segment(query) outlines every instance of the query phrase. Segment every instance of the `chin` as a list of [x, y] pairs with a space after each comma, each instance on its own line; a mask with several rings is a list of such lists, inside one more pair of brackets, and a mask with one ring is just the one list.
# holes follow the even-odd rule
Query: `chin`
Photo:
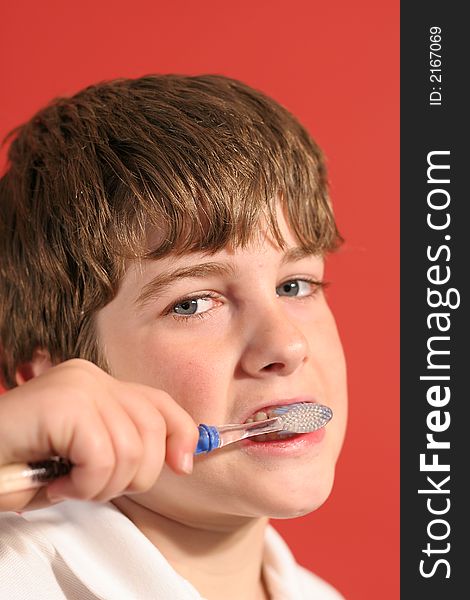
[[271, 490], [269, 495], [264, 496], [268, 501], [264, 503], [263, 512], [263, 516], [267, 516], [271, 518], [282, 519], [296, 518], [310, 513], [318, 509], [328, 498], [332, 490], [334, 479], [334, 472], [324, 473], [319, 477], [308, 481], [289, 482], [289, 485], [281, 486], [275, 490]]

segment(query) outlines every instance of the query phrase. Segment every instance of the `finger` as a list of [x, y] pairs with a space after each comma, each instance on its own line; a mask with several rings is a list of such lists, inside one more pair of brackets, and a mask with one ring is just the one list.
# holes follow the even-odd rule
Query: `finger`
[[146, 491], [152, 487], [160, 475], [165, 460], [166, 448], [166, 438], [167, 430], [164, 418], [155, 405], [146, 398], [141, 398], [140, 402], [135, 402], [135, 397], [129, 396], [121, 400], [123, 406], [134, 423], [140, 437], [143, 449], [141, 461], [138, 468], [125, 491], [129, 493], [137, 493]]
[[[133, 480], [140, 466], [143, 459], [144, 448], [141, 436], [132, 418], [119, 399], [117, 402], [103, 404], [100, 408], [100, 413], [108, 429], [114, 452], [115, 460], [114, 467], [109, 478], [104, 484], [102, 489], [93, 499], [99, 501], [107, 501], [114, 497], [121, 495], [128, 487]], [[140, 410], [141, 402], [134, 397], [129, 400], [133, 401], [137, 411]]]
[[63, 497], [88, 500], [93, 498], [102, 491], [111, 476], [115, 466], [115, 454], [109, 431], [102, 418], [95, 406], [84, 404], [78, 407], [80, 416], [68, 414], [65, 421], [51, 425], [50, 431], [59, 432], [52, 439], [52, 444], [57, 454], [71, 460], [74, 465], [69, 475], [56, 480], [48, 485], [48, 497], [53, 501]]
[[166, 463], [176, 472], [182, 474], [188, 474], [192, 472], [193, 462], [193, 455], [197, 444], [198, 436], [198, 429], [191, 416], [166, 393], [147, 386], [140, 386], [143, 392], [158, 409], [161, 413], [165, 421], [167, 430], [166, 437]]

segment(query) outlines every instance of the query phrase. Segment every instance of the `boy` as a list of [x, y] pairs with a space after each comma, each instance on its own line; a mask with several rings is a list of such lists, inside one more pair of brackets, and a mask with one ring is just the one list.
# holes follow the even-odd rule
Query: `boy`
[[[323, 257], [340, 242], [328, 198], [323, 161], [318, 147], [291, 114], [263, 94], [223, 76], [188, 77], [168, 75], [107, 82], [54, 102], [17, 131], [9, 153], [9, 167], [0, 184], [0, 326], [3, 375], [9, 391], [0, 398], [0, 465], [63, 456], [75, 464], [70, 474], [40, 489], [0, 495], [1, 525], [0, 597], [21, 598], [191, 599], [331, 599], [341, 597], [330, 586], [296, 565], [285, 544], [268, 524], [268, 517], [291, 518], [317, 509], [329, 495], [346, 421], [346, 377], [341, 343], [323, 292]], [[311, 400], [331, 407], [335, 416], [326, 428], [312, 434], [281, 439], [245, 441], [193, 459], [198, 423], [242, 423], [251, 418], [265, 418], [271, 406]]]

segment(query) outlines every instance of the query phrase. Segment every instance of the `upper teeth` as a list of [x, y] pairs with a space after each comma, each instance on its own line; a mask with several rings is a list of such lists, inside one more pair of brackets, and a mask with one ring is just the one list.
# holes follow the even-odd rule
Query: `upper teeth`
[[267, 420], [269, 417], [267, 412], [263, 411], [260, 411], [256, 413], [251, 417], [246, 420], [246, 423], [250, 423], [258, 421]]

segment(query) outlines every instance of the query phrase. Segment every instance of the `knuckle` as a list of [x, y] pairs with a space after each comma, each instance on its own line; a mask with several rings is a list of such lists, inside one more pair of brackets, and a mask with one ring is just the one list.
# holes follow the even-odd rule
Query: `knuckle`
[[167, 392], [163, 390], [147, 387], [143, 390], [154, 406], [158, 409], [162, 406], [171, 406], [176, 407], [176, 410], [180, 409], [179, 405], [176, 402], [172, 396]]
[[100, 369], [92, 362], [82, 358], [73, 358], [61, 363], [65, 367], [72, 367], [77, 369], [84, 370], [92, 372], [97, 372], [95, 371]]
[[119, 462], [128, 465], [134, 465], [138, 463], [141, 459], [143, 451], [143, 444], [139, 440], [135, 440], [131, 442], [130, 440], [124, 440], [120, 442], [119, 447], [117, 451], [119, 458]]
[[59, 369], [65, 374], [66, 373], [72, 388], [79, 382], [85, 385], [90, 378], [94, 378], [93, 367], [92, 363], [89, 362], [82, 359], [71, 359], [58, 366], [58, 371]]
[[153, 389], [155, 398], [161, 402], [168, 403], [170, 403], [175, 402], [171, 395], [167, 392], [163, 390], [159, 389]]
[[106, 378], [111, 377], [93, 363], [84, 359], [78, 358], [73, 358], [58, 366], [58, 369], [61, 369], [65, 379], [65, 373], [67, 376], [68, 391], [74, 394], [81, 395], [88, 397], [90, 389], [94, 389], [98, 385], [102, 386]]
[[90, 436], [86, 441], [86, 454], [90, 459], [91, 464], [95, 467], [99, 465], [110, 468], [114, 465], [115, 460], [109, 439], [105, 436], [96, 435], [94, 436]]
[[161, 414], [155, 410], [147, 417], [144, 423], [142, 423], [142, 432], [152, 434], [159, 436], [166, 436], [166, 429], [167, 429], [165, 420]]

